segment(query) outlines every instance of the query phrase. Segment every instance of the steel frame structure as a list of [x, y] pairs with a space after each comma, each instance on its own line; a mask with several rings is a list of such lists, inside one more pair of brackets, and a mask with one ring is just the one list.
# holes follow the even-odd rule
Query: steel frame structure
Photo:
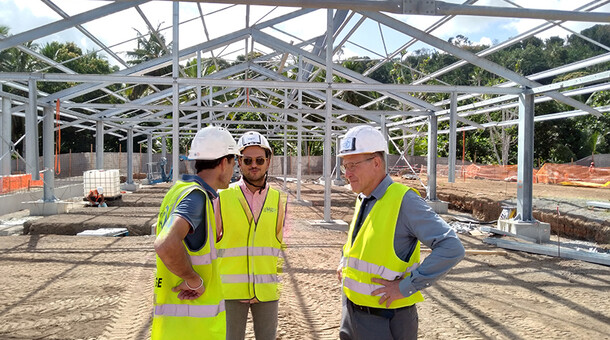
[[[7, 173], [6, 161], [18, 141], [26, 144], [26, 150], [36, 150], [37, 122], [44, 122], [44, 167], [52, 168], [50, 147], [53, 124], [96, 131], [96, 151], [103, 149], [103, 134], [112, 134], [133, 142], [135, 137], [150, 145], [157, 138], [188, 136], [205, 124], [219, 124], [238, 134], [252, 126], [271, 139], [284, 142], [284, 151], [291, 142], [299, 151], [303, 140], [324, 140], [325, 221], [330, 221], [331, 157], [333, 141], [352, 125], [363, 124], [377, 125], [396, 147], [395, 140], [427, 136], [431, 147], [428, 156], [429, 168], [428, 199], [436, 201], [436, 135], [450, 133], [450, 149], [455, 155], [456, 132], [519, 124], [519, 166], [518, 217], [524, 221], [531, 221], [531, 177], [534, 122], [586, 115], [602, 116], [610, 107], [592, 107], [576, 100], [573, 96], [610, 89], [610, 70], [549, 85], [542, 85], [537, 80], [610, 61], [610, 47], [574, 32], [564, 25], [569, 22], [610, 23], [609, 0], [591, 0], [570, 11], [522, 8], [508, 0], [502, 2], [503, 6], [480, 6], [473, 0], [456, 3], [427, 0], [189, 0], [183, 3], [196, 6], [198, 15], [180, 22], [180, 2], [172, 1], [171, 25], [163, 29], [171, 31], [172, 45], [163, 47], [167, 55], [131, 66], [119, 55], [118, 46], [135, 38], [108, 45], [85, 27], [87, 23], [96, 20], [112, 20], [114, 14], [131, 10], [154, 32], [146, 11], [157, 3], [171, 0], [90, 0], [100, 7], [70, 17], [60, 0], [40, 0], [59, 16], [59, 20], [13, 35], [0, 38], [0, 51], [13, 47], [64, 73], [0, 73], [0, 93], [3, 114], [1, 160], [2, 175]], [[488, 60], [486, 56], [554, 27], [560, 27], [604, 49], [607, 53], [532, 75], [521, 75]], [[532, 18], [545, 20], [541, 25], [475, 54], [434, 36], [433, 31], [460, 15], [500, 18]], [[99, 47], [94, 51], [105, 53], [122, 68], [111, 75], [81, 74], [28, 48], [26, 42], [41, 39], [70, 28], [75, 28]], [[383, 84], [368, 77], [387, 62], [397, 62], [415, 43], [422, 43], [462, 59], [456, 63], [431, 74], [425, 74], [410, 84]], [[469, 64], [475, 65], [506, 80], [497, 86], [472, 86], [438, 85], [437, 77]], [[380, 59], [360, 74], [333, 62], [347, 43], [376, 54]], [[238, 6], [245, 8], [244, 28], [212, 38], [206, 21]], [[288, 27], [295, 20], [326, 10], [324, 33], [307, 37], [289, 32]], [[200, 20], [206, 39], [186, 48], [179, 47], [180, 27]], [[378, 25], [383, 48], [381, 52], [353, 39], [367, 21]], [[205, 60], [217, 66], [217, 59], [232, 54], [242, 54], [246, 59], [222, 70], [203, 75], [202, 55], [210, 56]], [[467, 117], [518, 107], [519, 119], [476, 123]], [[25, 117], [27, 138], [12, 142], [6, 122], [11, 115]], [[534, 116], [535, 104], [553, 99], [571, 106], [574, 110]], [[36, 89], [37, 82], [71, 82], [80, 84], [55, 93], [42, 93]], [[362, 91], [375, 92], [379, 95], [359, 107], [342, 100], [339, 95], [348, 92], [363, 97]], [[434, 15], [440, 18], [426, 29], [419, 29], [406, 23], [412, 15]], [[125, 85], [147, 84], [152, 88], [144, 97], [130, 101], [125, 94]], [[113, 97], [117, 104], [100, 103], [98, 98], [80, 103], [73, 99], [96, 90]], [[388, 51], [382, 28], [404, 36], [405, 43]], [[417, 93], [445, 93], [449, 99], [436, 102], [427, 102], [417, 97]], [[232, 118], [235, 112], [257, 112], [261, 121], [237, 121]], [[188, 77], [180, 62], [196, 58], [196, 77]], [[160, 69], [172, 65], [172, 73], [160, 77], [144, 76], [148, 72]], [[37, 172], [35, 153], [26, 152], [28, 171]], [[251, 24], [251, 8], [265, 8], [267, 13]], [[55, 121], [49, 117], [58, 100], [60, 104], [60, 119]], [[174, 143], [172, 164], [178, 169], [178, 143]], [[297, 197], [300, 201], [301, 156], [299, 152]], [[229, 4], [205, 13], [210, 2]], [[28, 93], [27, 97], [10, 94], [5, 89], [17, 89]], [[103, 168], [103, 151], [97, 153], [97, 167]], [[450, 122], [449, 130], [438, 130], [438, 122]], [[457, 103], [474, 98], [475, 103], [462, 106]], [[455, 160], [451, 157], [450, 174], [454, 173]], [[122, 89], [114, 91], [109, 87], [118, 83]], [[340, 77], [345, 82], [335, 82], [334, 77]], [[284, 9], [282, 14], [273, 13], [279, 8]], [[578, 89], [567, 89], [573, 86], [584, 86]], [[477, 99], [486, 94], [490, 99]], [[53, 197], [52, 189], [45, 197]], [[342, 120], [349, 116], [350, 124]]]

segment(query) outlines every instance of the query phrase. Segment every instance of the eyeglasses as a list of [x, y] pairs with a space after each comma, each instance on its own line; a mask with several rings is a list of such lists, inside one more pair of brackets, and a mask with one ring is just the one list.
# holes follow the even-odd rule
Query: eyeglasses
[[342, 173], [345, 173], [347, 170], [352, 171], [356, 168], [358, 164], [368, 161], [369, 161], [375, 158], [375, 156], [372, 156], [372, 157], [359, 161], [355, 162], [345, 163], [340, 166]]
[[[260, 166], [264, 165], [267, 159], [268, 158], [261, 157], [257, 157], [255, 160], [256, 164]], [[252, 164], [253, 160], [253, 158], [249, 157], [243, 157], [242, 160], [245, 165], [249, 166]]]

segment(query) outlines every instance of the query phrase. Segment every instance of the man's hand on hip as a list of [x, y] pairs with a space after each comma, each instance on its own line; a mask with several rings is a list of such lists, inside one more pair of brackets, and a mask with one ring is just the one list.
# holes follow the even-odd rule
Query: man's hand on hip
[[380, 284], [384, 286], [373, 291], [371, 295], [382, 295], [379, 302], [380, 305], [386, 303], [386, 308], [389, 308], [390, 304], [394, 301], [406, 297], [400, 292], [399, 285], [401, 279], [393, 280], [395, 281], [390, 281], [383, 279], [372, 278], [372, 282]]
[[203, 284], [203, 280], [202, 279], [199, 287], [195, 286], [197, 289], [193, 289], [185, 282], [187, 281], [183, 281], [177, 286], [172, 288], [172, 292], [178, 292], [178, 298], [181, 300], [192, 300], [196, 299], [201, 296], [205, 292], [205, 288]]

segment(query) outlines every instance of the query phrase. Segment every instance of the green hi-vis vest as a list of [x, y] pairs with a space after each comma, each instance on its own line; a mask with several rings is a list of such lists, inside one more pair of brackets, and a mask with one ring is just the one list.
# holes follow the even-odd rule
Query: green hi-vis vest
[[255, 221], [250, 208], [239, 185], [233, 184], [227, 189], [220, 192], [220, 208], [223, 225], [223, 235], [221, 240], [217, 243], [221, 277], [225, 299], [251, 299], [255, 297], [260, 301], [275, 301], [279, 299], [279, 288], [278, 265], [280, 252], [282, 244], [282, 235], [286, 211], [287, 195], [274, 189], [269, 188], [257, 223]]
[[226, 336], [226, 315], [220, 279], [218, 269], [216, 250], [214, 245], [215, 237], [215, 221], [211, 202], [204, 189], [198, 183], [178, 181], [167, 193], [162, 203], [157, 223], [157, 236], [164, 226], [169, 227], [173, 220], [170, 216], [179, 202], [194, 190], [201, 190], [206, 196], [206, 213], [207, 223], [200, 227], [207, 227], [207, 240], [201, 249], [196, 251], [190, 251], [183, 240], [184, 247], [187, 251], [194, 270], [200, 275], [204, 283], [205, 291], [200, 297], [194, 300], [179, 300], [176, 292], [172, 292], [172, 288], [179, 285], [183, 280], [169, 271], [157, 255], [156, 260], [156, 270], [154, 312], [151, 339], [213, 339], [224, 340]]
[[[372, 295], [372, 291], [384, 287], [370, 280], [374, 278], [382, 278], [386, 280], [394, 280], [403, 278], [418, 267], [420, 258], [420, 242], [418, 241], [415, 249], [408, 262], [401, 260], [396, 254], [394, 246], [394, 239], [395, 231], [402, 200], [408, 190], [416, 190], [401, 184], [393, 183], [388, 188], [384, 195], [376, 202], [364, 221], [352, 245], [353, 233], [361, 202], [357, 200], [354, 214], [349, 231], [347, 241], [343, 248], [344, 266], [342, 270], [343, 278], [343, 290], [349, 300], [358, 305], [380, 308], [386, 308], [385, 303], [380, 306], [379, 302], [381, 295]], [[418, 291], [407, 297], [393, 301], [388, 308], [393, 309], [412, 305], [418, 302], [424, 301], [422, 294]]]

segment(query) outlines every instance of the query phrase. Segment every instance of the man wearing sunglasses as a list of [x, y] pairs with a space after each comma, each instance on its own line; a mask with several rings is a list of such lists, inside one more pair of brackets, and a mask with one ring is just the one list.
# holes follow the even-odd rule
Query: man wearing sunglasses
[[[417, 339], [418, 319], [415, 304], [424, 300], [420, 290], [428, 287], [446, 273], [463, 258], [465, 251], [455, 232], [429, 207], [416, 190], [399, 183], [394, 183], [385, 170], [385, 156], [388, 152], [387, 143], [382, 134], [371, 126], [358, 126], [349, 130], [341, 141], [339, 155], [343, 160], [342, 170], [350, 183], [352, 191], [358, 194], [354, 215], [350, 226], [346, 243], [343, 248], [341, 262], [337, 270], [343, 293], [342, 319], [340, 329], [340, 339]], [[420, 242], [433, 249], [431, 253], [420, 265]]]
[[155, 305], [151, 339], [207, 339], [224, 340], [226, 336], [226, 317], [215, 243], [216, 225], [211, 200], [217, 196], [216, 190], [228, 187], [235, 163], [235, 157], [239, 152], [236, 144], [230, 133], [222, 127], [209, 126], [200, 130], [193, 139], [189, 153], [189, 160], [195, 160], [196, 175], [185, 175], [170, 188], [162, 203], [156, 228], [156, 239], [154, 245], [157, 256], [157, 267], [154, 285]]
[[221, 278], [226, 301], [227, 329], [227, 340], [245, 339], [245, 334], [248, 312], [252, 313], [255, 336], [258, 340], [276, 340], [279, 294], [278, 261], [283, 239], [283, 231], [288, 195], [270, 187], [266, 180], [272, 154], [272, 150], [266, 138], [257, 132], [251, 131], [244, 134], [238, 141], [238, 147], [241, 154], [237, 160], [242, 176], [238, 182], [231, 184], [229, 188], [220, 192], [216, 211], [218, 223], [217, 232]]

